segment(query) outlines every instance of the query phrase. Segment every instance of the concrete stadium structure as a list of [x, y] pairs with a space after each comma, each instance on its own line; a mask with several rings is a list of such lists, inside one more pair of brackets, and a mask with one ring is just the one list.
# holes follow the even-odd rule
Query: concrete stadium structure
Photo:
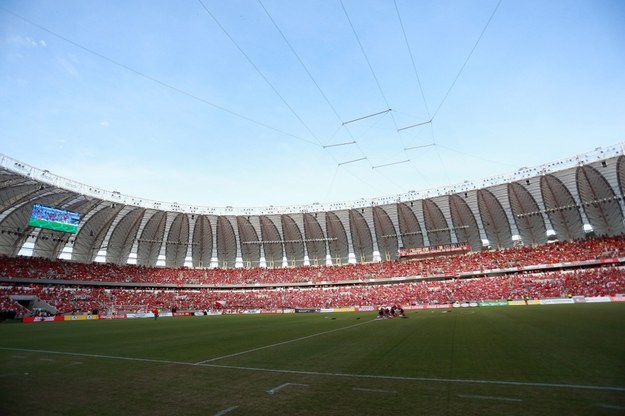
[[[468, 243], [473, 251], [487, 247], [500, 248], [547, 243], [548, 239], [570, 240], [583, 238], [591, 233], [598, 235], [616, 235], [624, 233], [625, 143], [532, 168], [523, 168], [511, 174], [429, 190], [371, 199], [327, 204], [316, 203], [298, 206], [241, 208], [231, 207], [202, 207], [142, 199], [86, 185], [58, 176], [3, 155], [0, 162], [0, 256], [29, 255], [51, 259], [60, 258], [86, 263], [97, 261], [115, 264], [176, 267], [271, 267], [336, 264], [398, 259], [400, 247], [415, 247], [459, 242]], [[76, 235], [30, 227], [27, 223], [34, 203], [80, 212], [81, 220]]]

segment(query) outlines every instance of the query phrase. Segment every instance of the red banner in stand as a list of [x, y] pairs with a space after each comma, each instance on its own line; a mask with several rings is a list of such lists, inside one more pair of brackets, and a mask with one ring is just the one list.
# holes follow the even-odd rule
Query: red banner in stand
[[451, 243], [428, 246], [424, 246], [407, 248], [399, 248], [399, 258], [425, 258], [445, 255], [460, 254], [466, 253], [470, 251], [470, 246], [468, 243], [460, 242], [458, 243]]
[[49, 322], [65, 321], [64, 320], [66, 319], [62, 316], [52, 316], [50, 317], [26, 317], [22, 318], [22, 322], [25, 323]]

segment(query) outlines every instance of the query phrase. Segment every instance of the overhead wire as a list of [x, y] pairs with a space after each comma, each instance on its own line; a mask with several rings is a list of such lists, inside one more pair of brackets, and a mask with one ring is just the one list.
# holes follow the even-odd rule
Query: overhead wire
[[[348, 12], [342, 0], [340, 1], [343, 11], [350, 26], [362, 53], [372, 75], [372, 76], [385, 103], [389, 109], [391, 108], [377, 76], [370, 61], [363, 45]], [[399, 162], [390, 162], [375, 166], [371, 163], [372, 170], [375, 170], [376, 174], [380, 175], [399, 189], [402, 188], [393, 180], [392, 180], [385, 175], [381, 175], [381, 170], [376, 168], [378, 168], [394, 166], [402, 163], [406, 163], [406, 161]], [[402, 150], [407, 146], [405, 145], [395, 118], [393, 113], [391, 110], [390, 115], [395, 129], [395, 133], [399, 140]], [[409, 164], [416, 170], [419, 175], [422, 175], [413, 163]], [[413, 67], [416, 73], [416, 68], [414, 65], [414, 59], [412, 59], [413, 63]], [[405, 32], [402, 25], [402, 31], [405, 37]], [[396, 8], [397, 14], [399, 10]]]
[[310, 127], [308, 125], [295, 110], [286, 100], [269, 79], [265, 75], [249, 56], [238, 43], [229, 33], [216, 17], [206, 6], [202, 0], [197, 0], [205, 12], [209, 15], [224, 34], [240, 52], [254, 69], [290, 111], [317, 142], [318, 147], [322, 145], [322, 144]]
[[510, 164], [504, 163], [479, 156], [469, 153], [455, 149], [449, 147], [441, 144], [438, 144], [437, 146], [444, 149], [467, 156], [487, 162], [500, 165], [505, 166], [509, 168], [513, 168], [516, 166]]
[[[390, 109], [363, 117], [345, 122], [318, 83], [299, 55], [277, 23], [263, 4], [261, 0], [257, 0], [291, 51], [296, 57], [305, 71], [337, 118], [341, 123], [341, 128], [347, 124], [367, 118], [386, 113], [391, 111]], [[336, 169], [328, 191], [330, 192], [338, 173], [338, 169], [345, 165], [365, 160], [371, 165], [369, 159], [359, 146], [350, 129], [346, 127], [345, 129], [349, 136], [354, 140], [345, 143], [333, 144], [323, 146], [324, 149], [341, 146], [355, 144], [363, 156], [358, 158], [340, 162], [330, 153], [337, 164], [337, 169]], [[348, 169], [344, 170], [351, 176], [367, 185], [370, 185], [360, 176], [355, 174]]]
[[224, 112], [262, 127], [314, 145], [319, 146], [319, 144], [312, 141], [270, 125], [220, 105], [214, 103], [204, 98], [175, 86], [138, 70], [88, 47], [68, 38], [25, 17], [12, 11], [0, 6], [0, 10], [37, 28], [71, 45], [108, 62], [114, 65], [165, 88], [207, 105]]
[[[301, 137], [209, 101], [204, 98], [175, 86], [131, 67], [42, 26], [0, 6], [1, 10], [84, 51], [156, 84], [193, 99], [206, 105], [262, 127], [324, 149], [341, 145], [323, 145], [319, 139], [302, 118], [286, 100], [241, 47], [208, 9], [202, 0], [198, 0], [201, 6], [248, 61], [254, 69], [263, 79], [308, 132], [314, 140]], [[428, 124], [432, 127], [432, 122], [446, 102], [491, 23], [503, 0], [499, 0], [469, 53], [435, 111], [431, 116], [429, 107], [417, 68], [414, 54], [410, 45], [396, 0], [394, 4], [403, 37], [406, 44], [412, 67], [415, 74], [421, 95], [429, 120], [425, 122], [399, 129], [390, 106], [369, 58], [342, 0], [339, 1], [379, 91], [387, 107], [397, 131]], [[344, 122], [336, 109], [288, 39], [262, 2], [258, 2], [272, 23], [313, 83], [331, 110], [342, 124], [333, 135], [334, 136], [344, 127], [348, 134], [353, 137], [352, 133], [346, 124], [360, 119]], [[363, 157], [361, 160], [366, 159], [374, 170], [378, 171], [375, 167], [390, 166], [405, 162], [393, 162], [375, 166], [367, 156], [356, 139], [353, 140]], [[407, 147], [403, 144], [402, 136], [398, 134], [399, 139], [402, 144], [403, 151], [431, 145]], [[439, 146], [451, 151], [462, 152], [437, 144], [433, 134], [433, 147]], [[341, 165], [352, 161], [340, 163], [331, 152], [328, 152], [337, 164], [337, 168]], [[465, 153], [467, 155], [483, 160], [487, 159]], [[407, 160], [411, 165], [417, 169], [412, 160]], [[438, 149], [436, 149], [437, 155], [441, 158]], [[445, 165], [441, 159], [441, 165]], [[338, 171], [335, 171], [335, 179]]]
[[[332, 140], [344, 126], [342, 117], [327, 96], [289, 40], [269, 11], [265, 6], [261, 0], [257, 1], [291, 52], [296, 58], [299, 63], [317, 89], [321, 96], [332, 111], [340, 123], [341, 123], [335, 132], [328, 138]], [[326, 196], [326, 200], [334, 185], [338, 171], [343, 165], [354, 162], [354, 160], [340, 162], [331, 151], [327, 151], [327, 153], [337, 165], [333, 176], [329, 183], [330, 183]], [[349, 146], [353, 144], [357, 144], [356, 140], [349, 129], [345, 129], [352, 140], [349, 142], [321, 145], [324, 150], [341, 146]], [[362, 181], [362, 179], [347, 169], [346, 172], [355, 178]], [[366, 160], [366, 156], [361, 152], [363, 156]], [[358, 160], [364, 160], [362, 158]]]
[[[398, 127], [397, 123], [391, 109], [392, 108], [389, 103], [385, 93], [384, 92], [374, 69], [363, 45], [353, 23], [345, 6], [343, 0], [339, 0], [343, 11], [362, 54], [373, 78], [380, 94], [386, 106], [389, 110], [388, 112], [390, 115], [396, 131]], [[404, 146], [403, 141], [400, 135], [396, 132], [400, 142], [402, 149]], [[373, 164], [369, 159], [370, 166], [373, 168]], [[394, 184], [396, 187], [397, 185], [395, 182]], [[374, 170], [379, 173], [375, 168]]]
[[[432, 120], [436, 117], [441, 108], [446, 101], [452, 90], [453, 89], [473, 54], [494, 17], [502, 2], [502, 0], [499, 0], [477, 39], [462, 65], [456, 76], [450, 86], [437, 108], [432, 116]], [[439, 146], [435, 146], [435, 150], [438, 156], [442, 166], [442, 170], [445, 174], [449, 182], [449, 178], [448, 171], [440, 154]]]
[[[262, 2], [262, 0], [257, 0], [259, 4], [276, 30], [280, 35], [291, 52], [295, 57], [311, 81], [315, 86], [317, 90], [328, 106], [332, 110], [338, 121], [342, 123], [342, 118], [317, 81], [289, 40], [272, 15]], [[345, 146], [357, 143], [350, 131], [346, 129], [352, 141], [336, 144], [331, 144], [321, 145], [324, 150], [335, 147], [341, 146]], [[328, 151], [327, 153], [337, 165], [337, 169], [341, 164], [332, 152]], [[341, 124], [335, 132], [329, 138], [331, 141], [341, 129], [343, 124]], [[334, 179], [330, 182], [333, 183]]]
[[389, 109], [371, 114], [346, 121], [341, 124], [343, 125], [350, 124], [359, 121], [369, 118], [379, 115], [391, 112], [393, 110], [389, 108]]
[[[380, 112], [351, 120], [345, 121], [338, 112], [336, 108], [329, 99], [306, 65], [276, 21], [261, 0], [257, 0], [259, 4], [292, 53], [296, 58], [323, 98], [324, 99], [343, 127], [348, 124], [368, 118], [391, 112], [390, 108]], [[365, 160], [369, 162], [370, 166], [373, 166], [367, 156], [362, 150], [358, 142], [349, 128], [345, 127], [345, 130], [353, 141], [344, 143], [321, 145], [325, 149], [355, 144], [362, 156], [358, 158], [339, 162], [330, 151], [329, 153], [335, 161], [337, 165], [337, 169], [331, 182], [331, 187], [334, 182], [339, 168], [345, 165]], [[350, 175], [367, 185], [370, 185], [359, 176], [353, 173], [348, 169], [344, 170]], [[338, 130], [332, 135], [335, 136]]]
[[[397, 4], [396, 0], [394, 0], [395, 7], [410, 57], [415, 74], [428, 116], [428, 120], [424, 122], [414, 124], [400, 129], [402, 131], [410, 128], [417, 127], [428, 124], [432, 127], [432, 123], [449, 96], [472, 56], [489, 26], [501, 4], [503, 0], [499, 0], [489, 17], [481, 32], [452, 82], [438, 106], [430, 117], [429, 109], [415, 63], [414, 58]], [[437, 144], [433, 128], [432, 131], [432, 142], [431, 146], [434, 146], [437, 156], [442, 167], [442, 171], [447, 175], [447, 170], [438, 148], [441, 144]], [[405, 148], [405, 151], [424, 147], [428, 147], [431, 145], [418, 145]], [[453, 150], [447, 147], [448, 150]]]
[[503, 0], [499, 0], [490, 16], [477, 39], [459, 70], [453, 81], [444, 96], [431, 118], [434, 119], [447, 99], [457, 82], [464, 70], [466, 66], [480, 42], [483, 36], [488, 28]]
[[258, 2], [271, 22], [293, 54], [296, 58], [308, 76], [315, 86], [322, 97], [328, 105], [335, 115], [340, 122], [342, 119], [338, 112], [327, 96], [303, 61], [302, 59], [290, 42], [275, 20], [264, 5], [262, 0], [258, 0]]
[[[397, 125], [394, 115], [391, 115], [397, 133], [403, 130], [428, 124], [431, 126], [434, 116], [430, 116], [430, 111], [416, 66], [413, 53], [410, 47], [403, 23], [396, 2], [394, 2], [396, 11], [400, 25], [401, 30], [405, 40], [412, 65], [413, 70], [417, 79], [419, 85], [419, 89], [429, 118], [424, 122], [405, 127], [400, 129]], [[383, 98], [387, 104], [386, 97], [382, 89], [378, 78], [375, 73], [353, 24], [342, 1], [340, 2], [344, 12], [352, 29], [371, 72]], [[378, 167], [389, 166], [393, 166], [405, 162], [409, 163], [418, 174], [427, 181], [424, 175], [412, 160], [408, 159], [407, 161], [395, 162], [378, 165]], [[436, 149], [436, 142], [433, 129], [431, 129], [432, 139], [430, 146], [434, 147], [441, 166], [446, 175], [448, 174], [444, 162], [438, 149]], [[400, 134], [399, 137], [404, 154], [406, 150], [406, 147]], [[382, 174], [389, 182], [393, 183], [394, 181]], [[376, 169], [376, 173], [380, 173]], [[372, 164], [372, 169], [374, 168]]]
[[419, 88], [428, 119], [428, 122], [431, 122], [431, 120], [429, 108], [421, 81], [416, 65], [413, 53], [411, 48], [408, 39], [398, 6], [396, 0], [393, 0], [396, 12], [400, 26], [408, 52], [413, 70], [415, 74]]
[[339, 0], [347, 20], [358, 44], [360, 48], [362, 54], [375, 82], [388, 110], [391, 108], [386, 97], [376, 74], [366, 52], [358, 34], [344, 5], [343, 0]]
[[[427, 120], [423, 122], [417, 123], [398, 129], [398, 132], [429, 124], [431, 128], [432, 119], [423, 87], [415, 61], [414, 55], [407, 36], [400, 11], [396, 1], [394, 0], [395, 9], [408, 54], [410, 58], [412, 68], [415, 75], [425, 110], [427, 115]], [[406, 155], [408, 150], [424, 147], [435, 146], [436, 142], [434, 135], [434, 130], [430, 129], [432, 137], [432, 143], [427, 145], [411, 146], [404, 146], [403, 150]], [[429, 184], [429, 182], [425, 176], [413, 161], [409, 158], [409, 163], [427, 184]]]

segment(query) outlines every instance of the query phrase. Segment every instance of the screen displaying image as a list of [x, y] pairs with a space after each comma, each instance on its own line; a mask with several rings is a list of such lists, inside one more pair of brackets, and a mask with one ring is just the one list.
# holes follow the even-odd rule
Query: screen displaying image
[[79, 213], [51, 207], [39, 204], [34, 204], [28, 226], [43, 228], [58, 231], [72, 233], [76, 234], [80, 219], [80, 215]]

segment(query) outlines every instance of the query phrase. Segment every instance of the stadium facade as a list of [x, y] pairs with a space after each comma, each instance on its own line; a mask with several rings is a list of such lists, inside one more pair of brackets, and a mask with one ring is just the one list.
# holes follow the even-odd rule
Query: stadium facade
[[[97, 261], [120, 265], [128, 263], [146, 266], [187, 267], [270, 267], [356, 263], [383, 260], [398, 260], [400, 248], [439, 245], [451, 243], [468, 243], [472, 250], [543, 244], [551, 239], [574, 240], [583, 238], [592, 233], [601, 237], [624, 233], [625, 145], [623, 143], [532, 168], [523, 168], [514, 173], [430, 190], [357, 201], [278, 207], [235, 208], [201, 207], [143, 199], [78, 183], [3, 155], [0, 164], [0, 255], [13, 256], [24, 254], [51, 259], [62, 258], [85, 263]], [[81, 219], [76, 234], [31, 227], [28, 223], [34, 203], [79, 212]]]

